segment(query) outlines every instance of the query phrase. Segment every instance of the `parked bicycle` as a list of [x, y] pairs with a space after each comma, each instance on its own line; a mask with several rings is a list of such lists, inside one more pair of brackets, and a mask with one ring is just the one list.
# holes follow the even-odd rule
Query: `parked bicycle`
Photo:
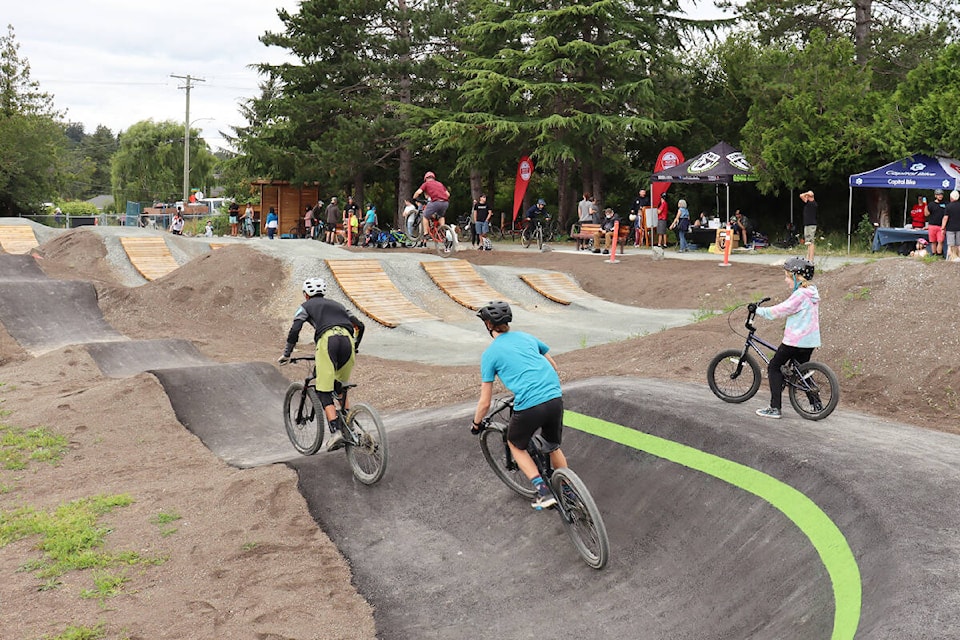
[[[742, 350], [728, 349], [716, 355], [708, 365], [707, 378], [710, 389], [718, 398], [731, 403], [742, 403], [753, 397], [761, 386], [761, 369], [751, 352], [755, 353], [769, 366], [770, 358], [761, 347], [776, 352], [777, 347], [756, 335], [756, 328], [754, 324], [755, 312], [749, 310], [744, 327], [749, 331]], [[830, 415], [838, 404], [840, 395], [839, 381], [833, 371], [823, 363], [812, 361], [801, 364], [792, 359], [781, 367], [791, 404], [800, 416], [809, 420], [820, 420]], [[757, 307], [771, 299], [763, 298]]]
[[[363, 484], [371, 485], [380, 480], [386, 470], [388, 455], [386, 432], [378, 412], [366, 403], [354, 403], [345, 413], [342, 405], [345, 392], [357, 385], [349, 384], [334, 394], [334, 403], [342, 429], [346, 454], [354, 476]], [[310, 365], [308, 376], [301, 382], [291, 383], [286, 392], [283, 409], [284, 424], [288, 437], [296, 450], [305, 455], [313, 455], [320, 449], [324, 435], [329, 432], [329, 425], [314, 384], [315, 377], [314, 356], [290, 357], [289, 362], [308, 361]]]
[[[559, 514], [574, 545], [587, 565], [595, 569], [601, 569], [606, 565], [609, 555], [609, 542], [601, 514], [583, 481], [569, 468], [553, 469], [550, 460], [550, 453], [555, 447], [537, 434], [530, 441], [527, 449], [534, 461], [542, 478], [547, 481], [557, 500], [555, 508]], [[513, 397], [496, 400], [496, 407], [480, 424], [480, 445], [484, 458], [502, 482], [519, 495], [529, 500], [536, 498], [537, 492], [519, 468], [512, 455], [507, 440], [507, 424], [513, 411]]]

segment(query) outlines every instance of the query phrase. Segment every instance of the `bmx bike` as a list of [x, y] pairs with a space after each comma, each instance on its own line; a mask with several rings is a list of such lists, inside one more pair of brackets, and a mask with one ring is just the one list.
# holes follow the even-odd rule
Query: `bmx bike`
[[[761, 382], [761, 371], [757, 361], [750, 352], [756, 353], [768, 366], [771, 359], [761, 347], [775, 352], [777, 347], [756, 335], [756, 328], [753, 323], [755, 311], [749, 309], [744, 327], [749, 331], [742, 350], [732, 349], [724, 350], [712, 359], [707, 370], [707, 381], [712, 392], [721, 399], [730, 403], [742, 403], [753, 397], [759, 389]], [[790, 358], [781, 368], [791, 404], [800, 416], [809, 420], [821, 420], [830, 415], [838, 404], [840, 395], [839, 382], [834, 372], [825, 364], [814, 361], [799, 363]], [[756, 304], [761, 305], [771, 299], [765, 298]]]
[[[345, 393], [356, 384], [347, 384], [334, 393], [334, 404], [340, 421], [346, 455], [353, 474], [361, 483], [371, 485], [380, 480], [385, 472], [388, 459], [388, 450], [386, 432], [378, 412], [366, 403], [354, 403], [345, 413], [343, 406]], [[290, 357], [289, 362], [310, 361], [309, 373], [304, 381], [291, 383], [285, 394], [283, 410], [284, 425], [288, 436], [295, 449], [303, 455], [313, 455], [320, 449], [324, 434], [328, 432], [329, 424], [313, 382], [316, 376], [313, 364], [315, 356]]]
[[[524, 229], [521, 233], [521, 241], [524, 248], [528, 248], [532, 243], [536, 243], [538, 249], [542, 250], [545, 239], [545, 229], [539, 218], [537, 218], [533, 227], [528, 229]], [[550, 219], [548, 216], [545, 221], [548, 225]]]
[[[530, 441], [527, 449], [534, 461], [542, 478], [547, 481], [557, 500], [552, 509], [556, 509], [575, 547], [587, 565], [598, 570], [604, 568], [609, 558], [609, 541], [600, 511], [583, 481], [569, 468], [554, 469], [550, 462], [550, 454], [556, 447], [537, 434]], [[507, 421], [513, 410], [513, 397], [496, 400], [497, 406], [480, 424], [480, 445], [484, 458], [501, 481], [519, 495], [527, 499], [535, 499], [537, 492], [516, 463], [509, 448], [507, 438]]]

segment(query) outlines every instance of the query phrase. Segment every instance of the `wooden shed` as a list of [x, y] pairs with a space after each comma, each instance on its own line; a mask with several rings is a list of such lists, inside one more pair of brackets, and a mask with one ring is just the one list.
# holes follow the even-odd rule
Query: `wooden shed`
[[303, 214], [306, 206], [315, 206], [319, 199], [319, 184], [307, 185], [293, 185], [286, 181], [270, 180], [272, 181], [254, 181], [252, 184], [259, 189], [260, 195], [259, 215], [261, 232], [265, 233], [266, 218], [270, 208], [273, 206], [279, 217], [279, 234], [287, 234], [292, 233], [299, 234], [303, 233]]

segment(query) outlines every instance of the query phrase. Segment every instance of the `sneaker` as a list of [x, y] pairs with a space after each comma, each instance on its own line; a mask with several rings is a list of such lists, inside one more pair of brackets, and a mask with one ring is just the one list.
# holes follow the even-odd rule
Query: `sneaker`
[[540, 511], [552, 507], [557, 503], [556, 498], [552, 494], [548, 493], [547, 495], [538, 495], [536, 499], [530, 504], [534, 509]]
[[780, 409], [769, 407], [768, 408], [755, 410], [758, 416], [770, 418], [779, 419], [781, 418], [781, 413]]
[[345, 441], [342, 433], [339, 430], [333, 433], [325, 451], [334, 451], [344, 447], [345, 445]]
[[609, 254], [610, 253], [608, 249], [603, 249], [602, 253], [605, 255]]
[[600, 249], [593, 249], [591, 253], [598, 254], [601, 252]]

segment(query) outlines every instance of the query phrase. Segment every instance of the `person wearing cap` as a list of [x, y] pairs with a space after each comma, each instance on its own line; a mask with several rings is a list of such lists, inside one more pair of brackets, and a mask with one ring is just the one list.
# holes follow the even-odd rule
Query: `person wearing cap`
[[943, 251], [944, 231], [942, 225], [942, 219], [945, 214], [947, 205], [944, 201], [944, 191], [941, 189], [936, 189], [934, 193], [934, 201], [926, 203], [926, 220], [929, 245], [928, 249], [932, 255], [940, 256], [943, 255]]
[[818, 204], [815, 200], [814, 191], [810, 190], [800, 194], [800, 198], [804, 203], [802, 214], [803, 230], [804, 240], [807, 246], [807, 260], [813, 262], [814, 258], [817, 224]]

